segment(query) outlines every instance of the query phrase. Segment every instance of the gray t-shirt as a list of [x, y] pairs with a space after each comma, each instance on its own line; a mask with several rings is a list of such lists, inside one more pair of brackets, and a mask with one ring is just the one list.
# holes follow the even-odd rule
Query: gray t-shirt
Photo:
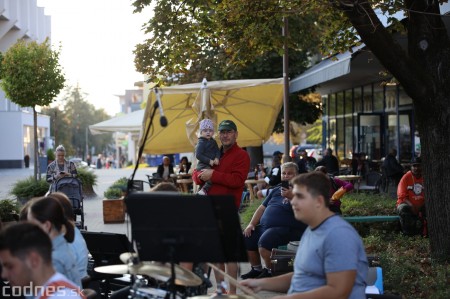
[[308, 291], [326, 285], [326, 273], [337, 272], [351, 270], [357, 270], [356, 280], [349, 298], [352, 299], [358, 299], [365, 298], [366, 279], [368, 270], [368, 263], [363, 244], [361, 238], [353, 227], [339, 216], [335, 215], [327, 219], [321, 224], [313, 230], [308, 226], [301, 239], [294, 263], [294, 274], [291, 282], [291, 286], [288, 293], [298, 293]]

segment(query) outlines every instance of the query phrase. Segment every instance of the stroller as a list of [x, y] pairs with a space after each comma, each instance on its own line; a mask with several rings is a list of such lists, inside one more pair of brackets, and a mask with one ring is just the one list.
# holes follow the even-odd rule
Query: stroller
[[[65, 194], [70, 200], [72, 204], [74, 216], [75, 224], [79, 229], [86, 229], [84, 225], [84, 212], [83, 205], [82, 184], [80, 180], [76, 178], [70, 177], [63, 177], [54, 182], [51, 186], [50, 193], [55, 192], [60, 192]], [[78, 216], [80, 216], [80, 220], [77, 220]]]

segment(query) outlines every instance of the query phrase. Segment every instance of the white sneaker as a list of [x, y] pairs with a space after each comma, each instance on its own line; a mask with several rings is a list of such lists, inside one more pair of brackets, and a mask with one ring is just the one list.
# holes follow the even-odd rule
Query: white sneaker
[[206, 195], [208, 194], [204, 191], [203, 187], [201, 190], [200, 188], [200, 192], [199, 190], [197, 194], [200, 195]]

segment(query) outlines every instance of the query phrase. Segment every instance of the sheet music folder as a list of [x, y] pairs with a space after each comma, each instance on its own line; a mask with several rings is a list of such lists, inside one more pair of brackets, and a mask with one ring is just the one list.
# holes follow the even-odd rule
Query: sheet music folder
[[244, 262], [248, 260], [237, 210], [232, 196], [210, 196], [184, 195], [168, 192], [137, 192], [129, 194], [125, 200], [131, 223], [132, 236], [141, 260], [167, 262]]

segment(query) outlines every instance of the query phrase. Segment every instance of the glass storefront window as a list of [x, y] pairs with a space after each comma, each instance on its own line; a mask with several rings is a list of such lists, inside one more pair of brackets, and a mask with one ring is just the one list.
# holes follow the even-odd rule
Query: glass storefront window
[[346, 90], [344, 94], [345, 100], [345, 105], [344, 103], [345, 109], [344, 114], [347, 115], [353, 113], [353, 105], [352, 90], [350, 89], [351, 90]]
[[329, 94], [329, 107], [328, 112], [329, 116], [335, 116], [336, 114], [336, 96], [335, 94], [331, 94], [330, 96]]
[[397, 133], [397, 117], [395, 114], [391, 114], [387, 116], [388, 120], [387, 129], [387, 146], [386, 150], [388, 153], [391, 149], [395, 148], [398, 152], [397, 145], [397, 138], [398, 140]]
[[362, 112], [362, 107], [361, 103], [362, 99], [361, 97], [362, 97], [361, 87], [357, 87], [359, 88], [354, 88], [353, 92], [354, 106], [354, 111], [355, 113]]
[[363, 112], [372, 112], [373, 110], [373, 104], [372, 89], [372, 85], [368, 85], [363, 87]]
[[329, 119], [329, 129], [328, 134], [327, 147], [329, 147], [335, 150], [336, 138], [336, 120], [334, 117], [333, 119]]
[[346, 117], [345, 118], [345, 155], [341, 158], [350, 158], [352, 157], [353, 149], [353, 131], [352, 116], [348, 116]]
[[340, 92], [336, 94], [336, 98], [337, 114], [339, 116], [344, 114], [344, 93], [342, 92]]
[[375, 83], [377, 84], [374, 84], [373, 97], [373, 111], [376, 112], [382, 112], [384, 108], [384, 90], [383, 86], [380, 86], [379, 83]]
[[367, 155], [370, 160], [377, 160], [381, 159], [381, 115], [359, 115], [359, 122], [360, 146], [359, 150]]
[[400, 160], [401, 162], [405, 162], [407, 163], [411, 161], [412, 157], [412, 143], [411, 128], [410, 115], [408, 114], [402, 114], [400, 115], [399, 116], [399, 124], [400, 134], [399, 138], [400, 144], [400, 151], [399, 149], [400, 156]]
[[386, 106], [385, 110], [388, 111], [395, 111], [396, 105], [397, 87], [395, 86], [386, 86], [385, 96]]
[[345, 139], [344, 130], [344, 118], [342, 117], [338, 117], [336, 121], [337, 121], [337, 136], [336, 141], [337, 147], [336, 154], [339, 160], [343, 159], [345, 156], [345, 148], [344, 137]]

